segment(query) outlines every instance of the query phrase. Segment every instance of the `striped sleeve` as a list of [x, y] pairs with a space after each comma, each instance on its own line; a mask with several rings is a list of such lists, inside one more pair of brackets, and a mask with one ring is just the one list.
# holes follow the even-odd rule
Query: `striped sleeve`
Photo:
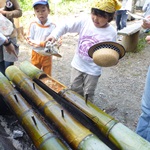
[[40, 47], [44, 47], [45, 45], [43, 40], [43, 42], [41, 41], [42, 42], [37, 42], [35, 39], [34, 41], [35, 29], [34, 29], [36, 25], [36, 22], [32, 22], [29, 27], [28, 32], [26, 37], [25, 35], [25, 38], [28, 44], [36, 48]]

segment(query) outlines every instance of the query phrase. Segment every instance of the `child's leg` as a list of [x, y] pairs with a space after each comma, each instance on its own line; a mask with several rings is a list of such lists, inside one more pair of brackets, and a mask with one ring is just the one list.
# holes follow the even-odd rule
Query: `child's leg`
[[84, 96], [85, 98], [87, 94], [88, 98], [89, 101], [90, 99], [91, 103], [94, 99], [94, 94], [98, 81], [98, 80], [100, 76], [94, 76], [86, 74], [84, 74]]
[[51, 76], [52, 74], [52, 66], [50, 64], [49, 66], [45, 66], [42, 68], [45, 73]]
[[45, 73], [51, 76], [52, 72], [52, 57], [50, 56], [43, 56], [42, 61], [42, 68]]
[[70, 86], [71, 90], [72, 90], [76, 92], [82, 96], [83, 96], [83, 79], [84, 81], [83, 77], [83, 73], [74, 68], [72, 68], [71, 73], [71, 88]]
[[41, 66], [40, 60], [42, 56], [38, 54], [38, 53], [33, 50], [32, 51], [31, 63], [38, 68], [41, 69], [41, 68], [42, 64]]

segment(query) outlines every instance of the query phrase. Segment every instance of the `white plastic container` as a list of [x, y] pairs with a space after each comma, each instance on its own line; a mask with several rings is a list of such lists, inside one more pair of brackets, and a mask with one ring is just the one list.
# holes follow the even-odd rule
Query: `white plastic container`
[[0, 26], [0, 31], [3, 35], [8, 36], [12, 34], [10, 33], [12, 33], [14, 28], [12, 22], [0, 13], [0, 23], [1, 21]]

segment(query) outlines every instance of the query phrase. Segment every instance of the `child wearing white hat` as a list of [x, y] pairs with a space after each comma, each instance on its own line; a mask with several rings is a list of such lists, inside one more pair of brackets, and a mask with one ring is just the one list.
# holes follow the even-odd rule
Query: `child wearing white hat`
[[93, 101], [94, 97], [94, 92], [96, 88], [98, 81], [98, 80], [101, 75], [101, 67], [94, 63], [92, 58], [88, 55], [88, 51], [90, 47], [98, 43], [108, 41], [116, 41], [117, 36], [117, 32], [116, 30], [110, 23], [113, 19], [116, 10], [120, 9], [121, 5], [118, 0], [95, 0], [92, 5], [91, 12], [91, 17], [87, 16], [88, 17], [84, 16], [80, 18], [74, 19], [76, 20], [67, 21], [62, 25], [56, 28], [47, 38], [47, 40], [51, 41], [55, 41], [60, 37], [68, 32], [72, 32], [70, 33], [76, 32], [79, 34], [78, 45], [73, 59], [71, 63], [72, 67], [71, 78], [71, 89], [76, 92], [80, 94], [89, 100]]

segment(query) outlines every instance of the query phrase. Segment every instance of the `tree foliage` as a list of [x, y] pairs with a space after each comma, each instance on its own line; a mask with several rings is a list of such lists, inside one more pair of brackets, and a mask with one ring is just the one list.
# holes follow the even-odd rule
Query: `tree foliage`
[[[61, 7], [66, 7], [62, 10], [64, 11], [66, 8], [67, 10], [70, 9], [70, 11], [74, 9], [75, 6], [76, 8], [76, 5], [80, 3], [81, 5], [81, 3], [84, 4], [89, 1], [87, 0], [62, 0], [61, 3], [57, 4], [57, 7], [61, 9]], [[32, 0], [19, 0], [19, 3], [23, 11], [32, 10]], [[49, 0], [50, 6], [53, 11], [54, 7], [53, 2], [51, 6], [51, 1], [56, 1], [54, 0]], [[71, 5], [71, 9], [70, 7]]]
[[19, 0], [19, 3], [23, 11], [31, 10], [32, 8], [32, 1], [30, 0]]

